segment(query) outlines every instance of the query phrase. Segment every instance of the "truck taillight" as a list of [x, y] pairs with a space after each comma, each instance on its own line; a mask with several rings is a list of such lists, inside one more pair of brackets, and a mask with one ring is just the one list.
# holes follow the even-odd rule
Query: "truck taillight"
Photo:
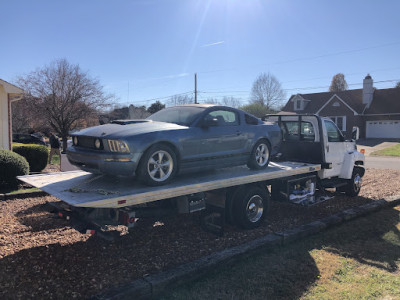
[[124, 225], [130, 228], [134, 227], [135, 223], [136, 223], [135, 212], [133, 211], [119, 211], [119, 216], [118, 220], [121, 225]]

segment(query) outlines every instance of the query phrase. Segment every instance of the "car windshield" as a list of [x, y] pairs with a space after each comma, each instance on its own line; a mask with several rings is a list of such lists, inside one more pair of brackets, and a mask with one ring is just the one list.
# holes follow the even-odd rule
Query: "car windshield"
[[150, 120], [178, 124], [176, 125], [190, 126], [193, 121], [206, 109], [202, 107], [185, 106], [180, 107], [173, 107], [164, 109], [148, 117], [147, 119]]

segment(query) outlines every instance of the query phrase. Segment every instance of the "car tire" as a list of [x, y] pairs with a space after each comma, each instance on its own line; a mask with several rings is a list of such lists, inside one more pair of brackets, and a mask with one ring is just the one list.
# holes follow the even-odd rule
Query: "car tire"
[[232, 199], [233, 203], [233, 208], [234, 220], [237, 225], [245, 229], [251, 229], [259, 227], [264, 219], [267, 213], [269, 206], [269, 193], [266, 188], [259, 185], [250, 185], [243, 188], [236, 192]]
[[143, 183], [149, 186], [160, 186], [166, 184], [172, 180], [175, 176], [177, 172], [178, 168], [177, 159], [175, 152], [167, 145], [162, 144], [158, 144], [150, 147], [144, 154], [140, 162], [137, 172], [138, 179]]
[[247, 164], [247, 165], [250, 169], [257, 170], [263, 169], [267, 167], [269, 163], [270, 157], [270, 147], [268, 141], [264, 140], [261, 140], [256, 143], [251, 152], [249, 160]]
[[347, 196], [354, 197], [358, 196], [359, 193], [361, 189], [362, 181], [362, 175], [363, 173], [361, 168], [355, 167], [353, 170], [352, 176], [345, 187], [345, 193]]

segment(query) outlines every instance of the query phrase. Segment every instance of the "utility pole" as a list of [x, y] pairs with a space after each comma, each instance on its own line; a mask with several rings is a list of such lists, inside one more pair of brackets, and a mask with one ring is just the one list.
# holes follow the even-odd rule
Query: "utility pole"
[[195, 92], [194, 90], [195, 98], [195, 104], [198, 104], [197, 99], [197, 73], [195, 73]]

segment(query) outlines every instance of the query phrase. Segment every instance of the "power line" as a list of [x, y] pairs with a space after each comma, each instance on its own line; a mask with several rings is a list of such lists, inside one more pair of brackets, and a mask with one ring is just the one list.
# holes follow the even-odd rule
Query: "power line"
[[143, 103], [147, 103], [153, 101], [162, 100], [171, 98], [175, 96], [181, 96], [191, 94], [193, 94], [193, 91], [188, 91], [190, 92], [186, 92], [172, 95], [168, 96], [161, 97], [148, 99], [144, 100], [137, 101], [119, 102], [117, 103], [126, 104], [130, 104]]
[[[203, 103], [209, 99], [223, 99], [228, 97], [236, 98], [237, 101], [242, 102], [249, 101], [250, 97], [237, 96], [237, 94], [249, 94], [252, 92], [250, 91], [198, 91], [198, 96], [199, 102]], [[193, 91], [189, 91], [185, 92], [167, 96], [160, 97], [137, 101], [127, 102], [117, 102], [120, 104], [129, 104], [148, 103], [153, 101], [166, 100], [174, 97], [188, 95], [195, 93]], [[323, 89], [329, 89], [329, 86], [314, 86], [312, 87], [302, 87], [286, 89], [282, 89], [285, 91], [308, 90]], [[399, 82], [400, 79], [390, 79], [388, 80], [374, 81], [374, 84], [377, 84], [391, 82]], [[363, 83], [351, 83], [347, 86], [353, 86], [360, 85]], [[205, 97], [208, 94], [224, 94], [222, 95], [214, 95], [210, 98]], [[282, 101], [286, 101], [288, 99], [279, 99]]]

